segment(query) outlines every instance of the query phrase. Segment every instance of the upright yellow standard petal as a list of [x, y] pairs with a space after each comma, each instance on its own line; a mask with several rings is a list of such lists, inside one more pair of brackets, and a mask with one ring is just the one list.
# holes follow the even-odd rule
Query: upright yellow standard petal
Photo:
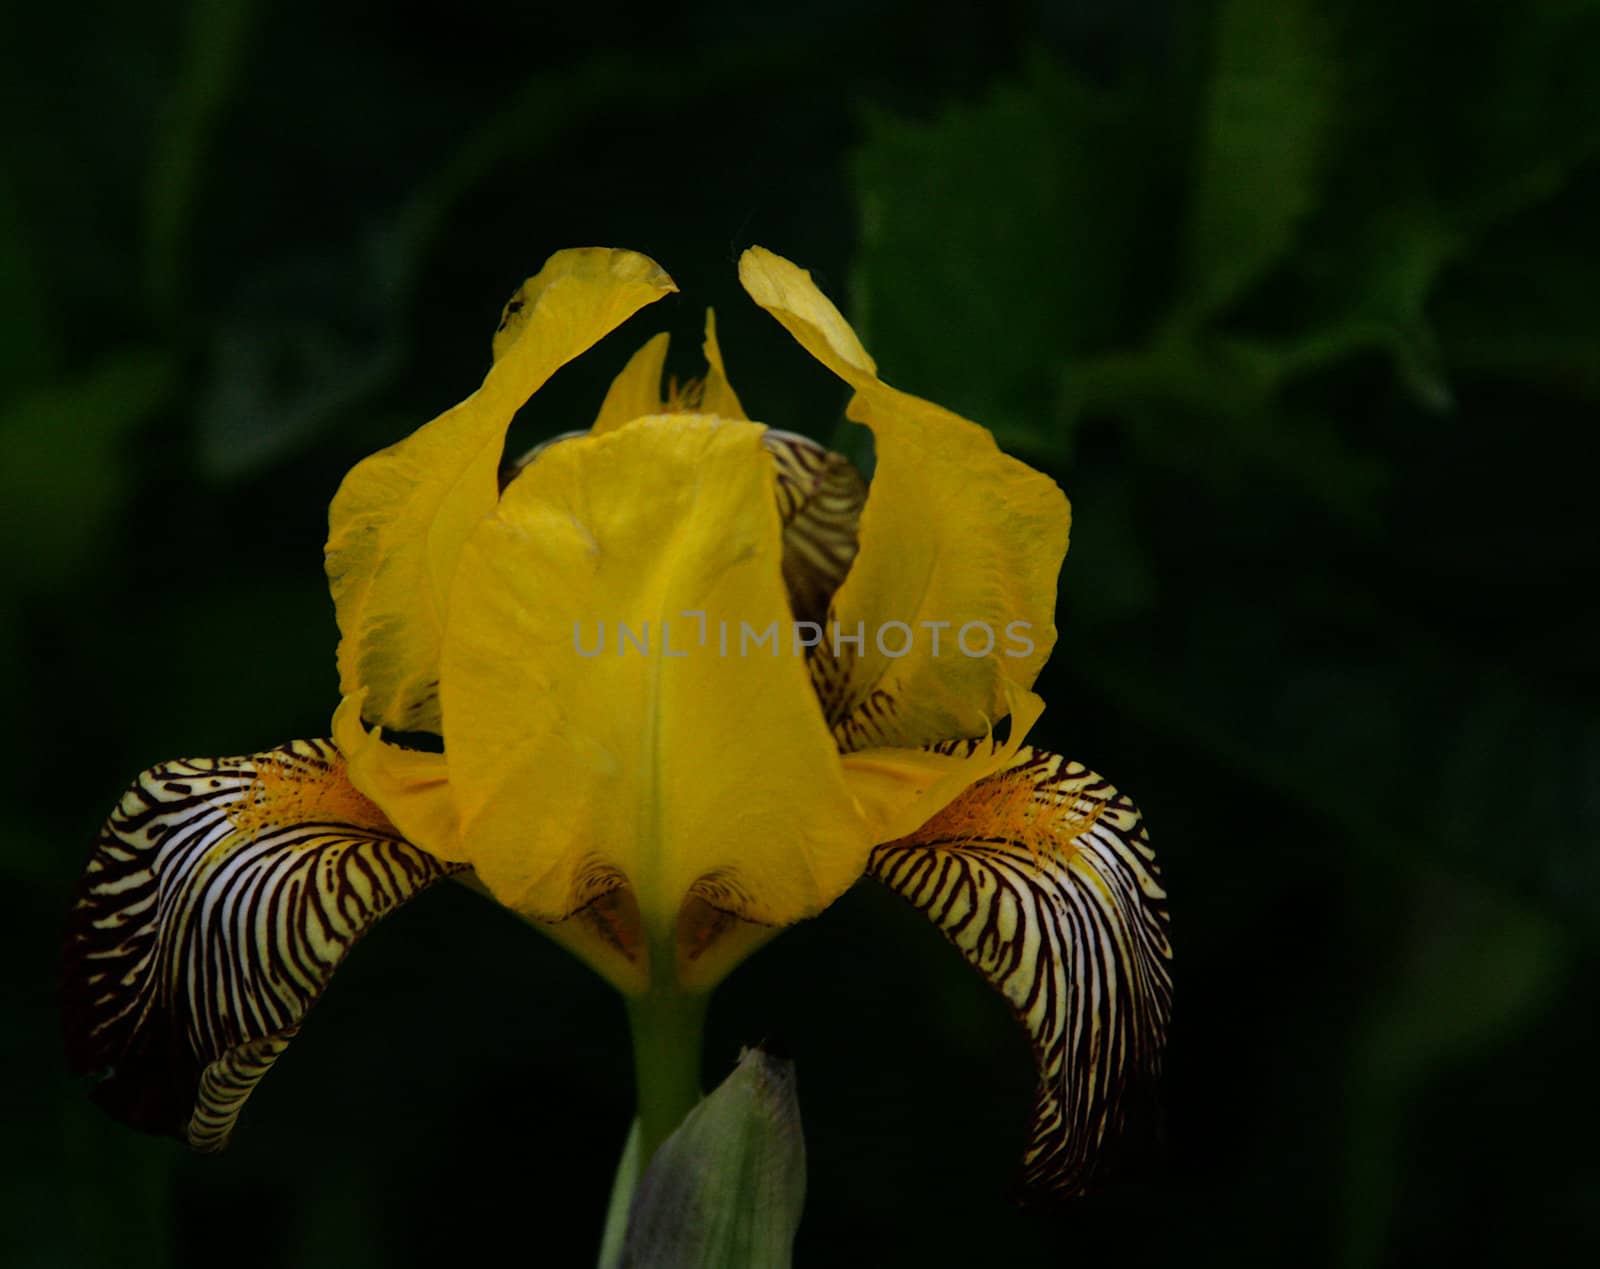
[[855, 333], [804, 270], [762, 248], [752, 248], [740, 259], [740, 279], [751, 296], [778, 319], [804, 347], [856, 390], [846, 415], [872, 428], [878, 461], [860, 523], [859, 552], [834, 601], [834, 618], [845, 638], [861, 634], [860, 645], [839, 643], [847, 661], [825, 691], [825, 707], [843, 749], [926, 745], [949, 737], [982, 735], [1007, 712], [1013, 688], [1030, 688], [1055, 642], [1054, 610], [1057, 576], [1067, 545], [1070, 510], [1064, 496], [1052, 480], [1000, 451], [987, 430], [943, 408], [885, 385]]
[[749, 418], [728, 379], [716, 336], [714, 312], [708, 308], [702, 349], [708, 368], [703, 379], [690, 381], [681, 396], [675, 391], [671, 401], [662, 393], [669, 336], [665, 331], [653, 337], [637, 351], [611, 385], [591, 431], [602, 435], [638, 418], [659, 413], [686, 411], [740, 420]]
[[653, 944], [664, 947], [689, 888], [709, 878], [716, 894], [750, 920], [781, 925], [820, 911], [860, 876], [871, 842], [845, 784], [836, 749], [791, 636], [773, 465], [757, 424], [684, 414], [645, 418], [601, 436], [572, 439], [546, 452], [520, 476], [465, 548], [452, 596], [443, 657], [445, 741], [466, 856], [499, 900], [537, 918], [557, 920], [572, 910], [588, 875], [610, 868], [627, 876]]
[[700, 407], [702, 412], [732, 419], [745, 419], [749, 417], [728, 379], [717, 336], [714, 311], [708, 308], [702, 350], [708, 366]]
[[663, 409], [662, 386], [670, 337], [666, 331], [651, 337], [633, 356], [611, 385], [591, 430], [596, 434], [603, 434], [641, 417], [661, 413]]
[[631, 252], [590, 247], [559, 252], [509, 302], [494, 344], [495, 361], [479, 391], [401, 442], [363, 461], [348, 474], [331, 506], [327, 568], [341, 634], [338, 661], [342, 694], [362, 695], [366, 721], [399, 731], [439, 731], [438, 652], [448, 596], [462, 544], [496, 503], [499, 466], [507, 427], [514, 413], [556, 371], [646, 304], [676, 289], [670, 278], [650, 258]]

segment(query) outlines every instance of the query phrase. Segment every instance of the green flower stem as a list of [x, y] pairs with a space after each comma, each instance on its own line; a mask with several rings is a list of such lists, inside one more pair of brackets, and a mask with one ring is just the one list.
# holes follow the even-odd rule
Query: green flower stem
[[644, 1168], [657, 1148], [701, 1099], [700, 1076], [701, 1040], [707, 1000], [705, 994], [690, 995], [660, 987], [643, 996], [629, 998], [627, 1005], [633, 1045], [640, 1144], [639, 1167]]

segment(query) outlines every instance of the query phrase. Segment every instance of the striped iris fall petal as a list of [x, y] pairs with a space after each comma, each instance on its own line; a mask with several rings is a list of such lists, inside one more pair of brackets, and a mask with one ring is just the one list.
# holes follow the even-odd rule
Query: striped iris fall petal
[[1023, 1161], [1023, 1185], [1032, 1195], [1081, 1194], [1097, 1177], [1134, 1121], [1151, 1110], [1149, 1095], [1159, 1072], [1172, 1000], [1166, 897], [1140, 815], [1129, 798], [1080, 764], [1025, 746], [1006, 768], [975, 784], [914, 834], [874, 849], [867, 871], [917, 907], [1005, 999], [1030, 1036], [1041, 1082]]
[[342, 758], [330, 741], [296, 741], [251, 757], [169, 761], [140, 775], [101, 830], [70, 913], [63, 974], [63, 1012], [69, 1060], [76, 1071], [104, 1074], [95, 1095], [113, 1114], [143, 1129], [177, 1136], [199, 1151], [222, 1149], [252, 1088], [285, 1048], [349, 948], [383, 915], [459, 866], [438, 860], [400, 838], [381, 811], [348, 783]]

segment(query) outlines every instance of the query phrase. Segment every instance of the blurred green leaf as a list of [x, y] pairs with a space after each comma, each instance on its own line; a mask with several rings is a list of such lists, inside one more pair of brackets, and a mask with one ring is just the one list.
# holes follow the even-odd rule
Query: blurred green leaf
[[1552, 200], [1494, 227], [1476, 249], [1442, 278], [1432, 306], [1442, 346], [1453, 372], [1509, 376], [1530, 383], [1545, 383], [1592, 400], [1600, 398], [1600, 290], [1600, 257], [1594, 253], [1594, 208], [1600, 205], [1600, 165], [1591, 164], [1575, 182], [1570, 197]]
[[1484, 887], [1464, 885], [1430, 874], [1403, 951], [1405, 957], [1383, 989], [1383, 1003], [1370, 1022], [1359, 1058], [1367, 1080], [1403, 1095], [1442, 1064], [1477, 1057], [1543, 1006], [1555, 991], [1570, 957], [1559, 929], [1548, 918]]
[[1051, 407], [1058, 366], [1077, 351], [1104, 346], [1138, 327], [1139, 295], [1133, 279], [1150, 247], [1139, 232], [1158, 160], [1131, 99], [1099, 93], [1040, 58], [1021, 80], [1002, 85], [977, 104], [954, 107], [928, 122], [901, 120], [877, 110], [866, 115], [866, 138], [851, 164], [860, 203], [860, 244], [851, 278], [852, 314], [890, 381], [980, 420], [1010, 445], [1029, 451], [1056, 450]]
[[1288, 252], [1304, 218], [1316, 207], [1335, 97], [1335, 52], [1327, 7], [1305, 0], [1223, 0], [1216, 15], [1209, 79], [1197, 148], [1192, 207], [1189, 218], [1188, 301], [1197, 316], [1216, 312], [1257, 281]]
[[1111, 625], [1136, 619], [1158, 606], [1160, 589], [1134, 513], [1134, 500], [1123, 481], [1101, 481], [1073, 491], [1072, 504], [1074, 540], [1062, 573], [1062, 586], [1069, 595], [1074, 620]]
[[1279, 357], [1250, 340], [1196, 331], [1180, 323], [1163, 328], [1146, 347], [1068, 363], [1061, 370], [1055, 413], [1070, 435], [1085, 415], [1114, 416], [1147, 461], [1177, 470], [1220, 491], [1242, 494], [1264, 480], [1307, 496], [1351, 525], [1369, 526], [1386, 479], [1380, 462], [1352, 446], [1337, 424], [1301, 410], [1290, 411], [1277, 400], [1284, 369]]
[[1569, 949], [1551, 921], [1488, 890], [1428, 875], [1400, 954], [1381, 991], [1379, 1004], [1358, 1038], [1353, 1064], [1340, 1263], [1348, 1269], [1363, 1269], [1385, 1263], [1386, 1231], [1397, 1196], [1395, 1188], [1407, 1136], [1415, 1128], [1414, 1102], [1447, 1065], [1483, 1060], [1516, 1029], [1538, 1015], [1553, 998], [1567, 969]]
[[170, 318], [176, 312], [185, 275], [183, 251], [189, 226], [196, 214], [201, 178], [208, 169], [207, 153], [221, 116], [235, 88], [255, 15], [255, 0], [192, 0], [187, 11], [183, 68], [166, 107], [164, 124], [157, 134], [146, 186], [146, 281], [156, 312]]
[[1439, 280], [1493, 225], [1560, 192], [1576, 170], [1600, 151], [1600, 116], [1592, 109], [1593, 56], [1600, 43], [1600, 8], [1590, 0], [1467, 7], [1437, 3], [1402, 10], [1374, 1], [1351, 6], [1341, 20], [1349, 106], [1343, 115], [1339, 159], [1295, 270], [1313, 324], [1291, 342], [1298, 360], [1312, 350], [1382, 348], [1423, 404], [1439, 409], [1450, 401], [1427, 307]]
[[56, 359], [47, 317], [48, 311], [34, 245], [30, 240], [9, 173], [0, 170], [0, 295], [2, 299], [0, 323], [0, 394], [9, 395], [51, 373]]
[[25, 392], [0, 409], [0, 450], [8, 457], [0, 472], [0, 530], [10, 542], [27, 542], [30, 548], [7, 555], [19, 580], [29, 585], [69, 587], [87, 560], [102, 547], [118, 513], [131, 478], [126, 450], [131, 432], [163, 408], [174, 388], [173, 367], [165, 353], [145, 348], [110, 355], [85, 373], [47, 388]]

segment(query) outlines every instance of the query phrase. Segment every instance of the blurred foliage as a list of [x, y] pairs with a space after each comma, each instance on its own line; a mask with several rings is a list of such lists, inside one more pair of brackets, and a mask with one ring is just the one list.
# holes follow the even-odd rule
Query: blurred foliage
[[[1, 14], [0, 507], [9, 550], [0, 642], [11, 684], [0, 1046], [8, 1103], [0, 1262], [34, 1266], [214, 1264], [308, 1266], [591, 1259], [631, 1107], [622, 1012], [591, 975], [467, 893], [446, 889], [397, 916], [354, 956], [220, 1159], [195, 1159], [105, 1121], [60, 1069], [52, 968], [67, 895], [95, 826], [134, 771], [169, 756], [247, 751], [327, 729], [335, 636], [318, 563], [327, 501], [346, 467], [459, 399], [478, 379], [501, 300], [557, 246], [606, 241], [651, 252], [685, 292], [648, 318], [675, 331], [674, 368], [693, 374], [701, 305], [715, 304], [734, 382], [760, 418], [826, 437], [838, 427], [843, 394], [738, 294], [731, 261], [755, 240], [810, 266], [853, 315], [890, 380], [974, 416], [1069, 490], [1076, 520], [1040, 736], [1132, 790], [1146, 811], [1174, 893], [1180, 1008], [1168, 1067], [1168, 1153], [1124, 1189], [1049, 1215], [1015, 1213], [1004, 1198], [1031, 1090], [1026, 1048], [996, 1001], [909, 910], [867, 889], [771, 945], [718, 993], [707, 1075], [719, 1080], [741, 1046], [781, 1032], [797, 1061], [812, 1169], [800, 1264], [849, 1248], [871, 1263], [944, 1263], [982, 1252], [1047, 1263], [1579, 1264], [1600, 1251], [1600, 1175], [1591, 1159], [1600, 779], [1592, 465], [1578, 443], [1600, 397], [1600, 6], [1589, 0], [1009, 4], [988, 13], [879, 0], [770, 14], [742, 7], [416, 10], [194, 2], [133, 7], [12, 6]], [[530, 435], [583, 425], [645, 324], [560, 374], [517, 424]]]

